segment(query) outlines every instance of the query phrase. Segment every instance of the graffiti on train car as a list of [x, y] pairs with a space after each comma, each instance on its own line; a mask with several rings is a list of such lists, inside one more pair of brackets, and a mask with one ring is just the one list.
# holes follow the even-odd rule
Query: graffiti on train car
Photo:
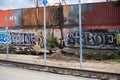
[[[108, 32], [109, 33], [100, 32], [96, 33], [98, 32], [83, 32], [82, 35], [82, 41], [83, 47], [88, 48], [110, 48], [115, 47], [113, 48], [118, 48], [120, 44], [120, 33]], [[77, 46], [78, 48], [79, 44], [79, 31], [71, 31], [66, 33], [65, 42], [66, 46], [72, 47], [76, 47]]]

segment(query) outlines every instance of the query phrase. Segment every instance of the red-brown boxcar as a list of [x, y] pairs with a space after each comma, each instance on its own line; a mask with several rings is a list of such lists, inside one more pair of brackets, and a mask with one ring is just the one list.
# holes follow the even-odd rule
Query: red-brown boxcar
[[[82, 25], [83, 29], [119, 29], [120, 27], [120, 7], [116, 7], [115, 4], [117, 2], [102, 2], [100, 3], [94, 3], [82, 4]], [[15, 27], [22, 26], [23, 28], [26, 27], [34, 27], [38, 26], [38, 25], [43, 27], [44, 23], [44, 18], [43, 7], [38, 7], [38, 13], [36, 8], [16, 9], [18, 10], [8, 10], [0, 11], [0, 27], [2, 27], [2, 28], [6, 26], [5, 17], [7, 16], [9, 17], [8, 26], [11, 27]], [[64, 23], [64, 27], [74, 27], [79, 26], [79, 15], [78, 10], [79, 12], [79, 8], [78, 4], [74, 4], [76, 5], [64, 5], [63, 7]], [[55, 18], [54, 20], [55, 14], [56, 14], [54, 10], [56, 10], [52, 6], [48, 6], [46, 9], [46, 22], [47, 26], [48, 26], [52, 25], [57, 24]], [[38, 19], [35, 17], [38, 16]]]

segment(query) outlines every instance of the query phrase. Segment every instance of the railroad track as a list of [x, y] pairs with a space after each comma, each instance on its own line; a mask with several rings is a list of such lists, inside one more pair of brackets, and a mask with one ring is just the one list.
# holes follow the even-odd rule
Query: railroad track
[[17, 67], [24, 68], [32, 70], [43, 71], [51, 72], [55, 73], [64, 74], [72, 75], [86, 77], [95, 78], [99, 78], [103, 80], [120, 80], [120, 73], [105, 72], [99, 71], [88, 70], [82, 69], [76, 69], [70, 68], [58, 67], [45, 65], [41, 65], [28, 63], [19, 62], [4, 60], [0, 60], [0, 65], [4, 65]]

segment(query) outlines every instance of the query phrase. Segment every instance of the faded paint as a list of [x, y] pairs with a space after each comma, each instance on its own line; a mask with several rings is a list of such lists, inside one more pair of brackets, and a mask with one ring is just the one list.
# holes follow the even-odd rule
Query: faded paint
[[[27, 9], [24, 9], [23, 16], [23, 26], [31, 27], [32, 26], [36, 27], [37, 25], [37, 20], [36, 16], [37, 16], [36, 8], [31, 8]], [[53, 24], [52, 10], [52, 7], [46, 7], [46, 25], [48, 26]], [[38, 9], [38, 23], [39, 21], [38, 25], [41, 26], [45, 25], [44, 24], [44, 18], [43, 14], [44, 16], [43, 9], [44, 8], [40, 7]]]
[[[114, 6], [115, 2], [104, 2], [102, 3], [96, 3], [82, 4], [82, 28], [85, 29], [116, 29], [120, 28], [120, 7], [118, 7]], [[26, 27], [36, 27], [37, 25], [37, 21], [36, 17], [37, 13], [36, 12], [36, 8], [30, 8], [26, 9], [10, 10], [0, 11], [0, 27], [6, 27], [5, 16], [7, 16], [9, 17], [8, 26], [11, 27], [18, 27], [22, 26], [23, 28]], [[79, 25], [79, 15], [78, 11], [79, 9], [78, 4], [74, 4], [76, 5], [68, 5], [63, 6], [64, 23], [64, 27], [74, 27]], [[57, 10], [58, 6], [51, 6], [46, 7], [46, 24], [48, 28], [51, 25], [58, 25], [58, 19], [56, 19], [57, 17], [58, 12]], [[43, 11], [43, 7], [39, 7], [38, 10], [38, 22], [40, 27], [43, 27], [44, 23], [43, 15], [44, 15]]]
[[[109, 29], [110, 26], [110, 29], [115, 29], [116, 27], [116, 29], [120, 28], [120, 7], [116, 7], [114, 4], [116, 3], [114, 2], [107, 2], [103, 3], [96, 3], [82, 4], [82, 23], [83, 29]], [[65, 20], [64, 25], [67, 26], [74, 26], [78, 25], [79, 18], [78, 15], [79, 17], [78, 9], [79, 11], [79, 6], [77, 5], [71, 5], [69, 6], [64, 6], [64, 18]], [[67, 13], [68, 15], [66, 18]], [[67, 8], [68, 10], [65, 9]]]
[[10, 27], [16, 27], [21, 26], [22, 22], [22, 10], [6, 10], [4, 11], [0, 11], [0, 27], [4, 27], [2, 28], [6, 27], [6, 24], [5, 17], [8, 16], [8, 27], [12, 28]]

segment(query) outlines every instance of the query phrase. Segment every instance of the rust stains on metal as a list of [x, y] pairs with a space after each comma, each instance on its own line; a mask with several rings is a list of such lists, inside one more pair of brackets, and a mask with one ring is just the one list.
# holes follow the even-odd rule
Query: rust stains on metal
[[[83, 29], [107, 29], [111, 28], [112, 29], [116, 29], [120, 28], [120, 7], [116, 7], [114, 4], [117, 2], [103, 2], [99, 3], [94, 3], [82, 4], [82, 25]], [[37, 27], [35, 26], [39, 25], [39, 27], [43, 27], [44, 23], [44, 20], [43, 15], [44, 15], [43, 11], [43, 7], [39, 7], [38, 10], [38, 23], [37, 21], [36, 12], [36, 8], [30, 8], [14, 10], [10, 10], [0, 11], [0, 27], [6, 27], [5, 16], [9, 16], [10, 22], [9, 20], [8, 24], [10, 27], [15, 27], [22, 26], [23, 28], [26, 27]], [[74, 27], [79, 26], [79, 14], [78, 12], [79, 8], [78, 4], [74, 4], [76, 5], [64, 5], [63, 8], [63, 14], [64, 22], [63, 20], [64, 27]], [[51, 25], [58, 25], [57, 15], [59, 14], [58, 10], [57, 12], [58, 6], [47, 6], [46, 9], [46, 23], [47, 27]]]

